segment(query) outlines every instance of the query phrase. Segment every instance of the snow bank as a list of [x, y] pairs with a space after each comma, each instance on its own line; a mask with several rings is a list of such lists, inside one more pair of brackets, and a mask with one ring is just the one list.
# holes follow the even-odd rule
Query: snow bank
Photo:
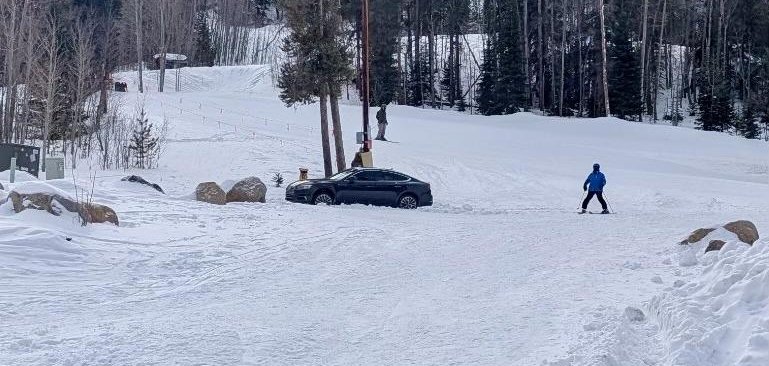
[[707, 366], [728, 365], [769, 365], [769, 242], [759, 241], [751, 247], [732, 239], [719, 251], [701, 253], [700, 248], [693, 247], [686, 250], [700, 252], [697, 256], [704, 265], [703, 272], [688, 283], [679, 283], [679, 288], [669, 289], [661, 295], [655, 297], [648, 303], [647, 310], [655, 318], [660, 328], [660, 334], [668, 348], [666, 365]]
[[67, 199], [74, 200], [70, 194], [47, 183], [40, 181], [28, 181], [17, 184], [14, 184], [9, 187], [9, 191], [12, 190], [18, 192], [16, 193], [25, 194], [44, 193], [52, 195], [58, 195]]
[[[15, 174], [15, 182], [21, 182], [38, 181], [38, 178], [26, 172], [17, 170]], [[0, 181], [5, 182], [10, 182], [10, 171], [5, 171], [0, 172]]]

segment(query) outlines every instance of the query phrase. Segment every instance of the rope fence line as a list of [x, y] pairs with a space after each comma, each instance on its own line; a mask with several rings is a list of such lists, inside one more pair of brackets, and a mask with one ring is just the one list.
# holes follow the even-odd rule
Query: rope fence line
[[[279, 137], [266, 134], [262, 131], [250, 126], [239, 125], [219, 119], [214, 119], [210, 121], [217, 123], [218, 129], [222, 126], [227, 126], [232, 128], [232, 132], [237, 133], [239, 129], [243, 131], [251, 132], [253, 139], [258, 135], [265, 139], [276, 141], [283, 147], [290, 145], [299, 148], [304, 148], [307, 153], [311, 151], [306, 145], [287, 140]], [[180, 115], [185, 114], [196, 116], [201, 118], [201, 122], [205, 123], [209, 121], [209, 116], [198, 113], [188, 109], [171, 104], [166, 104], [161, 101], [161, 107], [165, 110], [166, 107], [174, 108], [178, 110]], [[262, 121], [266, 127], [271, 122], [280, 124], [285, 123], [288, 132], [291, 128], [291, 123], [262, 117], [252, 116], [247, 116], [244, 114], [241, 120], [245, 125], [245, 116], [255, 121]], [[307, 131], [311, 134], [315, 131], [313, 127], [297, 126]], [[167, 114], [163, 113], [165, 118], [170, 118]], [[222, 108], [222, 115], [224, 111]]]

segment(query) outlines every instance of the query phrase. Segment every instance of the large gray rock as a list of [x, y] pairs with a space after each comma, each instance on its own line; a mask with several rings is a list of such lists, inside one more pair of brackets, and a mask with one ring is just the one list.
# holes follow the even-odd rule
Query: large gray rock
[[266, 203], [266, 197], [267, 187], [259, 178], [251, 176], [236, 183], [226, 194], [226, 203], [235, 202], [255, 202]]
[[205, 182], [199, 184], [196, 188], [195, 194], [197, 201], [220, 205], [225, 205], [227, 201], [226, 200], [226, 194], [222, 188], [218, 184], [214, 182]]

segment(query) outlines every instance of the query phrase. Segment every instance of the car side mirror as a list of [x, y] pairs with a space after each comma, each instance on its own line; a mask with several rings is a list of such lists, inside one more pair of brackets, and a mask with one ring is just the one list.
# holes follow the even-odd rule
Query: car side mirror
[[350, 177], [345, 180], [345, 182], [348, 184], [353, 184], [358, 180], [354, 177]]

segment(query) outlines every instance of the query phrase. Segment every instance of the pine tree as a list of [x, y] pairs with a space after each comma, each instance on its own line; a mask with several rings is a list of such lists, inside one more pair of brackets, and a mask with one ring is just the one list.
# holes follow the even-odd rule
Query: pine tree
[[399, 23], [400, 0], [371, 0], [370, 9], [370, 39], [371, 45], [370, 78], [372, 105], [377, 106], [387, 105], [394, 100], [398, 92], [399, 80], [397, 61], [395, 57], [399, 51], [400, 28], [394, 25]]
[[616, 4], [614, 20], [608, 29], [610, 44], [609, 54], [610, 62], [608, 79], [609, 83], [609, 97], [612, 114], [623, 119], [639, 119], [642, 112], [642, 107], [640, 91], [640, 67], [639, 56], [633, 45], [633, 39], [637, 39], [631, 31], [632, 23], [630, 19], [630, 7], [620, 1]]
[[137, 124], [134, 129], [129, 146], [128, 147], [133, 153], [136, 168], [147, 169], [151, 168], [157, 153], [158, 144], [159, 138], [155, 134], [153, 130], [153, 126], [146, 117], [144, 109], [142, 107], [140, 114], [137, 118]]
[[495, 58], [497, 52], [496, 47], [495, 34], [490, 34], [487, 39], [484, 49], [484, 60], [480, 72], [481, 74], [477, 92], [476, 100], [479, 113], [486, 115], [500, 114], [500, 110], [499, 103], [497, 99], [496, 88], [496, 83], [498, 78], [499, 72]]
[[746, 138], [751, 139], [756, 139], [760, 138], [761, 132], [758, 125], [757, 121], [756, 114], [752, 106], [748, 105], [743, 109], [742, 114], [738, 120], [736, 128], [738, 134]]
[[522, 67], [523, 57], [517, 0], [489, 0], [485, 3], [487, 18], [487, 31], [488, 37], [486, 46], [484, 50], [484, 59], [481, 68], [481, 79], [479, 83], [477, 100], [479, 112], [486, 115], [515, 113], [526, 106], [526, 91], [524, 71]]
[[198, 12], [196, 19], [194, 28], [195, 36], [195, 46], [196, 64], [199, 66], [206, 66], [210, 67], [215, 65], [216, 51], [212, 44], [212, 37], [208, 26], [207, 11], [203, 10]]

